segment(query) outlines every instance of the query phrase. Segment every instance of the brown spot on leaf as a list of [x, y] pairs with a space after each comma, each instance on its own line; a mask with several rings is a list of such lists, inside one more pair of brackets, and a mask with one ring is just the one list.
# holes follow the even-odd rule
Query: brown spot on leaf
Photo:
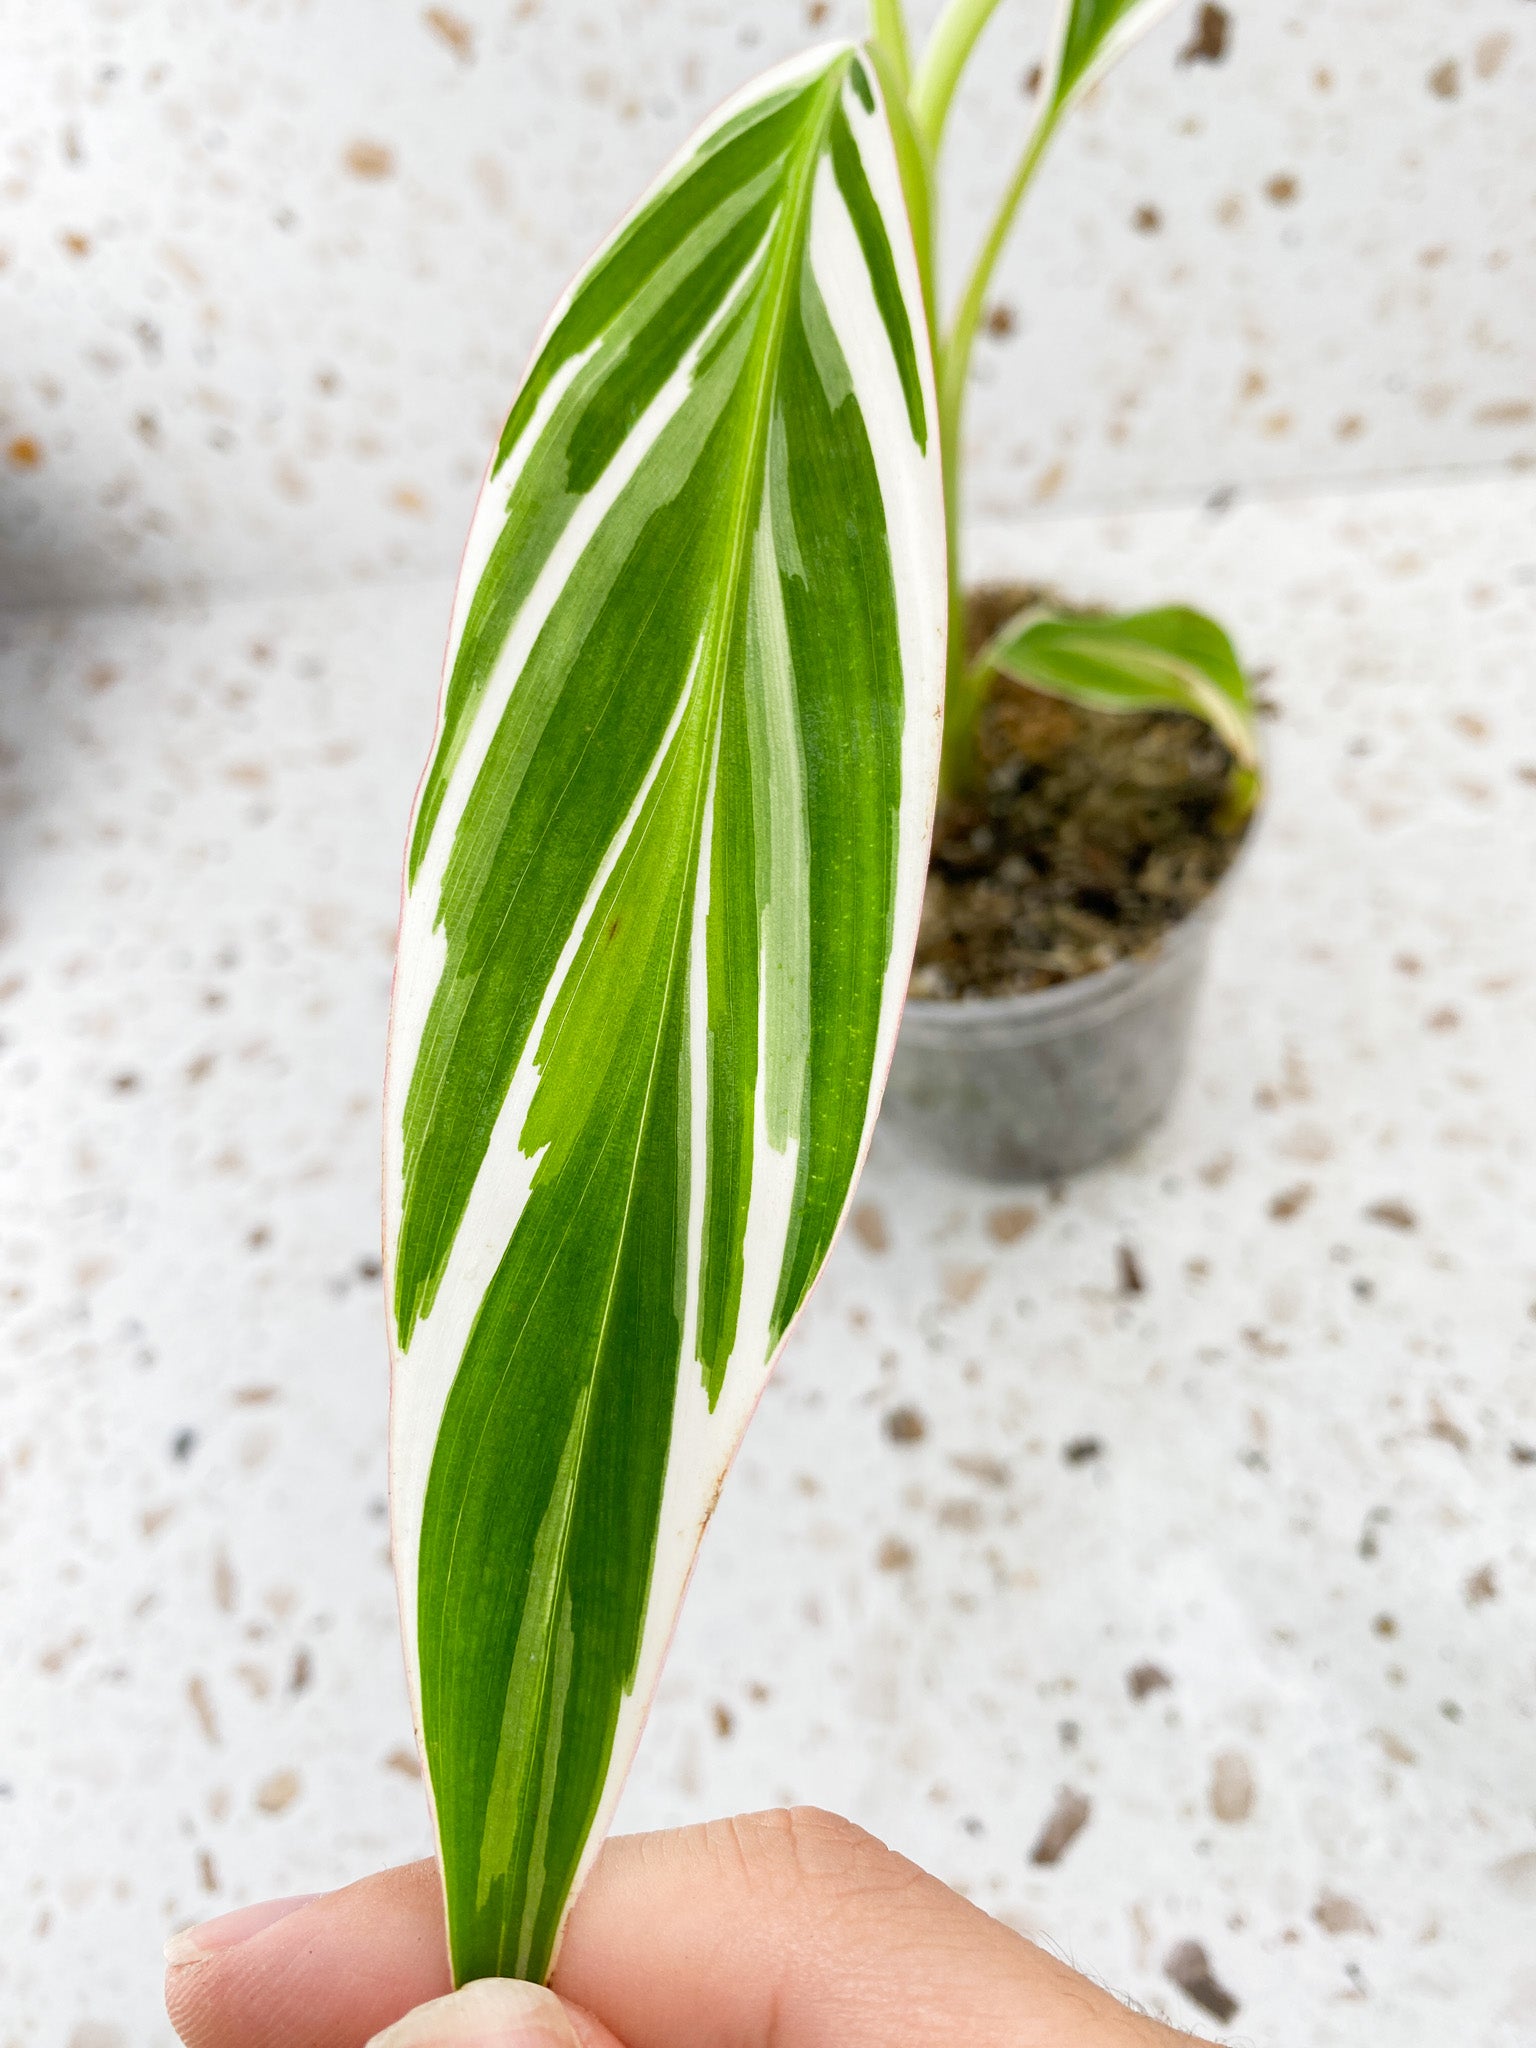
[[1119, 1292], [1123, 1295], [1139, 1295], [1146, 1291], [1146, 1284], [1140, 1264], [1134, 1249], [1129, 1244], [1122, 1244], [1117, 1248], [1116, 1259], [1117, 1283]]
[[395, 169], [395, 159], [393, 151], [387, 144], [373, 140], [360, 138], [351, 142], [344, 151], [343, 162], [348, 171], [356, 177], [369, 181], [381, 181], [391, 176]]
[[1188, 42], [1179, 53], [1178, 62], [1185, 65], [1200, 62], [1215, 64], [1222, 61], [1228, 52], [1230, 37], [1230, 17], [1226, 9], [1210, 0], [1204, 0], [1196, 17]]
[[1013, 308], [1006, 303], [998, 302], [987, 309], [984, 322], [986, 332], [996, 338], [1004, 338], [1012, 334], [1017, 326], [1017, 316]]
[[1274, 1194], [1268, 1205], [1268, 1213], [1272, 1220], [1289, 1221], [1303, 1210], [1312, 1198], [1315, 1190], [1312, 1184], [1303, 1182]]
[[899, 1445], [909, 1445], [922, 1441], [927, 1433], [927, 1425], [924, 1417], [916, 1407], [911, 1405], [902, 1405], [889, 1412], [884, 1419], [883, 1425], [884, 1433], [890, 1441]]
[[1082, 1436], [1068, 1441], [1063, 1448], [1062, 1457], [1068, 1465], [1079, 1466], [1094, 1462], [1103, 1455], [1104, 1447], [1102, 1440], [1093, 1436]]
[[1136, 207], [1132, 215], [1132, 226], [1136, 232], [1149, 235], [1157, 233], [1162, 229], [1163, 219], [1161, 212], [1155, 205], [1144, 203]]
[[1429, 90], [1432, 94], [1443, 99], [1452, 100], [1460, 95], [1460, 67], [1454, 59], [1447, 58], [1433, 67], [1428, 74], [1426, 82]]
[[1030, 1863], [1039, 1866], [1052, 1866], [1059, 1862], [1071, 1844], [1087, 1823], [1091, 1814], [1091, 1803], [1085, 1796], [1073, 1789], [1063, 1787], [1055, 1804], [1030, 1853]]
[[1167, 1977], [1197, 2005], [1223, 2024], [1230, 2022], [1240, 2010], [1239, 2001], [1217, 1980], [1206, 1951], [1200, 1943], [1190, 1940], [1179, 1944], [1169, 1953], [1164, 1966]]
[[1508, 31], [1496, 30], [1485, 35], [1476, 46], [1473, 67], [1478, 77], [1485, 80], [1493, 78], [1502, 68], [1513, 47], [1514, 39]]
[[712, 1709], [712, 1720], [716, 1735], [722, 1739], [728, 1739], [733, 1734], [735, 1726], [735, 1718], [729, 1707], [722, 1703], [716, 1702]]
[[877, 1255], [887, 1252], [890, 1246], [890, 1236], [883, 1212], [874, 1202], [863, 1202], [853, 1211], [850, 1221], [853, 1232], [865, 1249]]
[[1127, 1689], [1132, 1700], [1139, 1701], [1155, 1692], [1171, 1688], [1172, 1680], [1160, 1666], [1151, 1662], [1145, 1662], [1132, 1668], [1126, 1676]]
[[392, 1751], [385, 1760], [385, 1768], [412, 1779], [418, 1779], [422, 1776], [420, 1760], [413, 1750], [401, 1747]]
[[908, 1569], [915, 1561], [915, 1553], [909, 1544], [899, 1538], [889, 1537], [882, 1542], [877, 1557], [878, 1568], [884, 1571], [898, 1571]]
[[43, 461], [43, 452], [39, 443], [31, 436], [18, 436], [9, 443], [7, 449], [7, 458], [11, 466], [22, 469], [36, 469]]
[[1299, 182], [1295, 175], [1287, 172], [1275, 174], [1267, 180], [1264, 189], [1266, 197], [1274, 204], [1282, 206], [1293, 204], [1299, 195]]

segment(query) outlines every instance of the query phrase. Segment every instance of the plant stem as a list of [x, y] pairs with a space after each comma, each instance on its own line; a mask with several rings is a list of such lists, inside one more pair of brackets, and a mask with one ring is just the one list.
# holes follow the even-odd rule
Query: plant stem
[[909, 90], [911, 79], [910, 47], [901, 0], [869, 0], [870, 40], [886, 52], [903, 95]]
[[965, 394], [974, 342], [991, 279], [1021, 202], [1053, 134], [1062, 110], [1058, 102], [1047, 106], [1031, 134], [959, 302], [950, 330], [939, 349], [938, 395], [945, 503], [949, 585], [949, 637], [941, 785], [946, 794], [958, 794], [972, 782], [974, 770], [974, 729], [984, 675], [971, 669], [965, 645], [965, 602], [960, 577], [960, 454]]
[[948, 113], [961, 73], [979, 37], [1001, 0], [950, 0], [931, 33], [916, 70], [911, 91], [912, 116], [936, 156]]

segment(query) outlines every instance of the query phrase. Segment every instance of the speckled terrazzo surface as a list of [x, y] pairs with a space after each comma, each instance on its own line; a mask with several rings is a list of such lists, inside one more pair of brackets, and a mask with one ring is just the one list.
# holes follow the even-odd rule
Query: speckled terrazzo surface
[[[1225, 2038], [1273, 2048], [1525, 2048], [1536, 2039], [1536, 1105], [1528, 1075], [1536, 1022], [1536, 484], [1500, 482], [980, 533], [980, 572], [1045, 574], [1112, 601], [1181, 592], [1223, 610], [1267, 678], [1275, 801], [1220, 940], [1191, 1079], [1173, 1121], [1134, 1157], [1050, 1197], [941, 1179], [879, 1136], [856, 1218], [762, 1408], [716, 1520], [623, 1815], [635, 1827], [794, 1798], [838, 1806], [1152, 2008], [1204, 2025], [1165, 1968], [1193, 1940], [1240, 2008]], [[427, 736], [446, 585], [314, 597], [0, 619], [0, 1671], [0, 2048], [165, 2048], [157, 1946], [172, 1926], [268, 1893], [325, 1887], [426, 1846], [400, 1679], [384, 1520], [384, 1343], [376, 1277], [377, 1103], [401, 827]], [[1031, 1861], [1054, 1816], [1056, 1861]]]
[[[361, 0], [19, 0], [0, 11], [0, 334], [0, 601], [74, 599], [439, 570], [456, 561], [475, 487], [532, 339], [568, 277], [699, 118], [752, 73], [817, 37], [863, 32], [864, 0], [460, 0], [429, 6]], [[1527, 0], [1233, 0], [1203, 9], [1186, 0], [1104, 85], [1061, 138], [998, 279], [969, 418], [970, 490], [984, 517], [1200, 496], [1233, 483], [1291, 483], [1536, 463], [1536, 122], [1536, 11]], [[1025, 126], [1044, 5], [1010, 1], [989, 31], [946, 155], [946, 243], [955, 273], [1002, 186]]]

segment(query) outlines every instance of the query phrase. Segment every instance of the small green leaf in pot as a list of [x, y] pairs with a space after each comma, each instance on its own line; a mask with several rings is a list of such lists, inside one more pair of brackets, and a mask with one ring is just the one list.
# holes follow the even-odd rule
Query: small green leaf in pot
[[1068, 616], [1033, 607], [1006, 624], [977, 657], [977, 672], [992, 671], [1086, 709], [1114, 713], [1177, 711], [1197, 717], [1211, 727], [1234, 758], [1234, 798], [1244, 815], [1257, 797], [1260, 761], [1252, 693], [1230, 639], [1217, 623], [1194, 609], [1175, 606], [1120, 617]]

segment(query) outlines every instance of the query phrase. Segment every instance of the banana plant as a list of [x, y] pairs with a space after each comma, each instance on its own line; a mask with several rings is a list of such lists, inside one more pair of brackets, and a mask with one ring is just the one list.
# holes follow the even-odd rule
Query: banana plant
[[976, 657], [967, 681], [975, 695], [995, 673], [1086, 709], [1110, 713], [1177, 712], [1200, 719], [1218, 735], [1230, 757], [1227, 796], [1222, 808], [1233, 830], [1249, 815], [1258, 796], [1261, 768], [1256, 709], [1247, 677], [1229, 637], [1217, 622], [1186, 606], [1170, 606], [1130, 615], [1063, 614], [1045, 605], [1028, 606], [999, 630]]
[[987, 280], [1029, 179], [1066, 106], [1168, 0], [1071, 0], [1056, 25], [1040, 109], [988, 242], [941, 340], [931, 226], [933, 171], [957, 80], [997, 0], [951, 0], [920, 64], [911, 65], [899, 0], [876, 0], [868, 42], [827, 46], [764, 76], [707, 121], [571, 285], [536, 346], [474, 515], [451, 626], [436, 736], [409, 833], [386, 1093], [385, 1240], [392, 1355], [391, 1484], [394, 1550], [412, 1696], [440, 1853], [453, 1977], [547, 1975], [569, 1907], [615, 1809], [705, 1525], [766, 1377], [847, 1212], [893, 1048], [920, 910], [941, 755], [962, 774], [975, 693], [953, 635], [960, 396]]

